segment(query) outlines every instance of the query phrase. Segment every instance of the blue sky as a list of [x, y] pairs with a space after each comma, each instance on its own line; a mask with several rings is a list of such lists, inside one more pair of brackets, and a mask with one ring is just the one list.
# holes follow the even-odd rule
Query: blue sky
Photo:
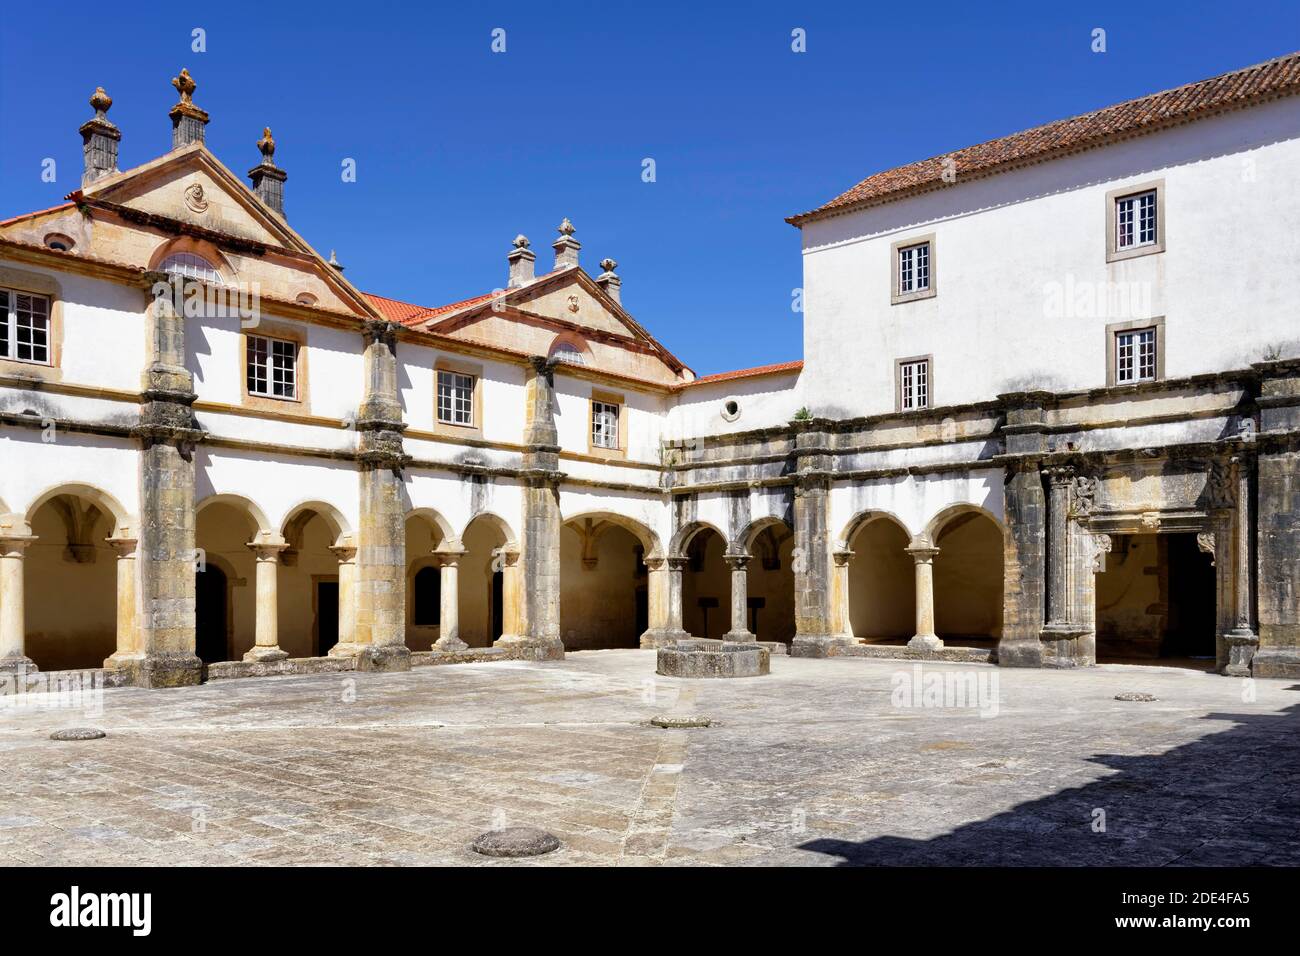
[[[122, 168], [149, 160], [169, 148], [170, 78], [187, 66], [199, 85], [194, 101], [211, 113], [208, 146], [239, 175], [256, 164], [259, 131], [270, 124], [279, 145], [276, 160], [289, 172], [285, 206], [291, 225], [326, 255], [333, 247], [360, 288], [433, 306], [502, 286], [511, 239], [521, 230], [532, 239], [541, 269], [549, 267], [556, 224], [571, 217], [590, 273], [605, 255], [619, 260], [625, 306], [700, 374], [800, 357], [801, 325], [789, 302], [802, 277], [798, 234], [782, 217], [813, 207], [879, 170], [1300, 49], [1300, 14], [1295, 3], [1209, 4], [1000, 4], [992, 13], [973, 4], [512, 2], [508, 3], [313, 4], [122, 4], [111, 11], [83, 2], [8, 3], [0, 37], [0, 218], [53, 205], [80, 182], [80, 123], [91, 115], [87, 95], [100, 84], [116, 99], [110, 116], [123, 131]], [[57, 160], [58, 182], [40, 181], [45, 157]], [[807, 53], [791, 52], [791, 30], [806, 30]], [[1106, 29], [1106, 53], [1091, 52], [1091, 31]], [[356, 159], [357, 182], [341, 181], [343, 158]], [[191, 51], [195, 27], [206, 30], [206, 53]], [[493, 29], [505, 29], [506, 52], [491, 52]], [[645, 158], [655, 160], [656, 182], [641, 181]]]

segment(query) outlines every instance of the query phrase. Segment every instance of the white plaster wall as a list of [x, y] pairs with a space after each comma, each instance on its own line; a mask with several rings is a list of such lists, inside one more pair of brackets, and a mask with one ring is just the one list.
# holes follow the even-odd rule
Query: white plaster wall
[[671, 535], [671, 513], [667, 500], [661, 496], [640, 496], [603, 489], [562, 487], [560, 493], [561, 518], [563, 522], [594, 513], [607, 512], [632, 519], [652, 531], [658, 538], [661, 549], [666, 552]]
[[[809, 225], [804, 228], [805, 397], [813, 413], [840, 416], [875, 414], [894, 410], [894, 359], [930, 353], [934, 358], [933, 405], [967, 403], [1019, 388], [1082, 389], [1104, 386], [1106, 378], [1105, 326], [1111, 322], [1165, 315], [1167, 377], [1246, 366], [1272, 345], [1283, 344], [1285, 356], [1300, 353], [1294, 304], [1300, 291], [1300, 195], [1293, 176], [1300, 165], [1300, 98], [1291, 98], [996, 176], [957, 183], [951, 187]], [[1164, 179], [1166, 252], [1111, 264], [1105, 262], [1107, 191]], [[937, 296], [891, 307], [892, 242], [934, 232]], [[1128, 310], [1087, 308], [1078, 290], [1102, 291], [1108, 283], [1135, 283], [1136, 305]], [[1052, 315], [1053, 293], [1073, 289], [1076, 297]]]
[[43, 443], [41, 430], [0, 426], [0, 494], [0, 502], [9, 511], [25, 515], [33, 504], [50, 489], [71, 484], [88, 485], [114, 498], [127, 516], [134, 517], [138, 510], [138, 454], [133, 442], [125, 439], [79, 434], [55, 433], [55, 442]]
[[32, 271], [38, 271], [54, 276], [61, 286], [64, 328], [62, 358], [63, 382], [134, 391], [139, 388], [139, 378], [146, 356], [145, 294], [142, 290], [68, 273], [57, 273], [21, 266]]
[[1001, 469], [978, 469], [964, 474], [919, 476], [875, 480], [852, 485], [840, 484], [831, 488], [829, 528], [835, 542], [842, 541], [850, 522], [864, 511], [879, 511], [894, 515], [914, 537], [924, 532], [930, 521], [944, 510], [958, 504], [974, 505], [986, 511], [1001, 523], [1003, 519], [1003, 474]]
[[213, 495], [231, 495], [252, 501], [263, 513], [272, 531], [280, 532], [287, 517], [302, 503], [321, 502], [332, 506], [344, 519], [348, 530], [356, 531], [359, 514], [359, 481], [355, 463], [246, 452], [233, 449], [221, 449], [199, 445], [195, 452], [196, 487], [195, 494], [196, 506]]
[[[799, 374], [792, 372], [787, 374], [761, 376], [690, 386], [677, 393], [676, 401], [667, 414], [663, 436], [669, 440], [740, 432], [787, 424], [803, 403], [799, 395]], [[739, 407], [739, 418], [728, 422], [723, 416], [724, 405], [729, 400], [735, 400]]]
[[455, 535], [459, 537], [475, 516], [482, 513], [491, 513], [502, 519], [508, 527], [511, 538], [517, 541], [522, 509], [522, 496], [520, 486], [512, 481], [490, 478], [480, 483], [461, 476], [410, 467], [406, 473], [405, 486], [408, 510], [427, 508], [434, 510], [446, 520]]
[[439, 358], [483, 366], [480, 418], [484, 440], [517, 444], [522, 440], [526, 402], [525, 368], [507, 363], [488, 361], [469, 356], [442, 352], [433, 348], [402, 341], [398, 346], [398, 385], [406, 423], [416, 431], [432, 431], [436, 423], [436, 383], [435, 364]]

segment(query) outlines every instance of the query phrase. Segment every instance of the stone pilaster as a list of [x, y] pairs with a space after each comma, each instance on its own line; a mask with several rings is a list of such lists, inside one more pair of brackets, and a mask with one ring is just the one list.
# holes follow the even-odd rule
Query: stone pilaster
[[1040, 635], [1043, 646], [1042, 665], [1048, 667], [1072, 667], [1092, 662], [1081, 639], [1088, 633], [1088, 628], [1074, 619], [1071, 597], [1074, 584], [1075, 555], [1070, 536], [1070, 515], [1075, 477], [1074, 467], [1059, 464], [1042, 468], [1049, 485], [1047, 508], [1047, 620]]
[[452, 549], [448, 548], [434, 552], [440, 568], [440, 603], [439, 636], [433, 645], [432, 650], [455, 652], [465, 650], [468, 646], [459, 636], [459, 596], [458, 569], [459, 561], [464, 553], [464, 548]]
[[856, 642], [852, 626], [850, 596], [849, 568], [854, 552], [845, 547], [841, 547], [832, 553], [833, 564], [831, 602], [831, 615], [835, 628], [835, 636], [838, 642], [847, 644]]
[[998, 663], [1002, 666], [1038, 667], [1042, 665], [1042, 648], [1041, 635], [1044, 624], [1045, 571], [1045, 497], [1041, 478], [1036, 462], [1030, 460], [1011, 465], [1004, 487], [1004, 514], [1008, 530], [1004, 563], [1004, 609], [1003, 632], [998, 645]]
[[1259, 645], [1259, 637], [1253, 625], [1253, 577], [1251, 563], [1251, 540], [1253, 528], [1251, 501], [1251, 478], [1252, 461], [1249, 455], [1237, 455], [1233, 460], [1236, 507], [1233, 513], [1230, 546], [1232, 575], [1233, 627], [1223, 634], [1226, 654], [1226, 661], [1222, 670], [1225, 675], [1243, 677], [1251, 676], [1251, 664]]
[[402, 471], [410, 457], [404, 454], [402, 434], [405, 428], [397, 387], [396, 324], [378, 319], [365, 323], [365, 395], [357, 416], [360, 505], [360, 523], [357, 536], [357, 611], [353, 645], [339, 645], [335, 656], [355, 655], [362, 670], [408, 670], [411, 656], [405, 645], [405, 509]]
[[118, 536], [105, 539], [116, 554], [116, 650], [104, 663], [105, 668], [134, 667], [142, 658], [136, 621], [137, 596], [136, 581], [136, 560], [138, 539], [126, 536]]
[[756, 637], [748, 628], [747, 573], [750, 555], [742, 553], [726, 553], [724, 559], [730, 571], [730, 613], [731, 629], [722, 636], [725, 641], [738, 642], [755, 641]]
[[1261, 380], [1257, 404], [1260, 410], [1257, 469], [1256, 596], [1258, 628], [1258, 649], [1251, 662], [1252, 675], [1260, 677], [1300, 678], [1300, 359], [1255, 364]]
[[640, 648], [658, 648], [689, 637], [682, 627], [682, 575], [687, 559], [654, 557], [645, 559], [648, 575], [648, 628], [640, 637]]
[[553, 367], [544, 357], [534, 356], [526, 390], [526, 411], [522, 479], [524, 484], [519, 557], [519, 628], [517, 633], [503, 635], [496, 643], [518, 656], [538, 660], [559, 660], [565, 655], [560, 632], [560, 531], [559, 485], [564, 476], [559, 470], [558, 432], [555, 425]]
[[288, 655], [278, 646], [278, 570], [280, 562], [280, 555], [288, 546], [281, 537], [263, 534], [247, 545], [255, 554], [255, 645], [242, 657], [245, 662], [269, 662], [287, 659]]
[[185, 318], [173, 308], [172, 287], [165, 274], [147, 274], [153, 298], [147, 313], [151, 359], [142, 376], [142, 401], [139, 424], [132, 431], [142, 445], [139, 459], [140, 517], [137, 554], [139, 609], [137, 624], [139, 659], [123, 663], [138, 686], [163, 687], [199, 683], [203, 665], [195, 653], [195, 572], [196, 564], [194, 447], [204, 437], [191, 410], [195, 398], [192, 375], [185, 367]]
[[[338, 634], [336, 643], [329, 651], [329, 656], [353, 656], [356, 652], [355, 632], [356, 622], [356, 591], [357, 587], [356, 562], [357, 547], [351, 542], [350, 536], [344, 536], [343, 543], [331, 546], [330, 550], [338, 560], [339, 582]], [[339, 654], [333, 653], [337, 647], [345, 647]]]
[[833, 465], [830, 450], [829, 422], [823, 419], [794, 420], [789, 424], [795, 433], [796, 477], [793, 505], [794, 539], [793, 561], [796, 634], [790, 651], [793, 656], [826, 657], [837, 644], [852, 643], [833, 624], [831, 614], [832, 607], [831, 536], [829, 529], [829, 495]]
[[37, 670], [36, 664], [25, 655], [25, 602], [24, 561], [27, 547], [37, 539], [20, 515], [0, 516], [0, 673], [25, 673]]
[[907, 553], [914, 559], [915, 615], [915, 633], [908, 643], [908, 647], [918, 650], [937, 650], [945, 646], [935, 631], [935, 623], [933, 580], [933, 560], [940, 550], [926, 543], [919, 543], [907, 548]]

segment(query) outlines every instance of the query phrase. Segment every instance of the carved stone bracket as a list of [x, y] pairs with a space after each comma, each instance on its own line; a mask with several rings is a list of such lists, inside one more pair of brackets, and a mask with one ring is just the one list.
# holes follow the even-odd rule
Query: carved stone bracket
[[1092, 569], [1096, 574], [1105, 571], [1105, 555], [1111, 552], [1113, 542], [1110, 534], [1094, 533], [1091, 537], [1093, 548], [1093, 560]]
[[1210, 555], [1211, 559], [1211, 565], [1215, 565], [1216, 543], [1216, 536], [1214, 532], [1202, 532], [1197, 534], [1197, 545], [1200, 550]]
[[1211, 510], [1229, 509], [1235, 507], [1236, 499], [1235, 466], [1231, 462], [1214, 461], [1210, 465], [1207, 475], [1205, 490], [1205, 499], [1206, 507]]

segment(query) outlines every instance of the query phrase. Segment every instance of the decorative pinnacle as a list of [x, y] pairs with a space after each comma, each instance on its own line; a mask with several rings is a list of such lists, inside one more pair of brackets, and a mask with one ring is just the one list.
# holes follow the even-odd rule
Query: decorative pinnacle
[[188, 72], [187, 68], [182, 68], [179, 75], [171, 80], [172, 85], [177, 89], [181, 96], [180, 103], [185, 104], [192, 105], [192, 95], [196, 88], [196, 84]]
[[338, 262], [334, 249], [331, 249], [330, 256], [327, 264], [331, 266], [340, 272], [342, 272], [344, 268], [342, 264]]
[[562, 235], [566, 236], [571, 236], [575, 233], [575, 228], [569, 219], [565, 217], [559, 226], [557, 231]]
[[276, 144], [273, 138], [269, 127], [264, 127], [262, 138], [257, 143], [258, 149], [262, 153], [264, 162], [273, 165], [273, 156], [276, 148]]
[[89, 104], [95, 109], [97, 118], [105, 118], [105, 114], [111, 107], [113, 101], [102, 86], [97, 88], [90, 97]]
[[526, 236], [522, 234], [517, 235], [513, 241], [514, 247], [518, 249], [526, 249], [530, 246], [530, 242]]
[[613, 273], [619, 264], [611, 258], [606, 258], [601, 260], [599, 264], [602, 270], [607, 273]]

